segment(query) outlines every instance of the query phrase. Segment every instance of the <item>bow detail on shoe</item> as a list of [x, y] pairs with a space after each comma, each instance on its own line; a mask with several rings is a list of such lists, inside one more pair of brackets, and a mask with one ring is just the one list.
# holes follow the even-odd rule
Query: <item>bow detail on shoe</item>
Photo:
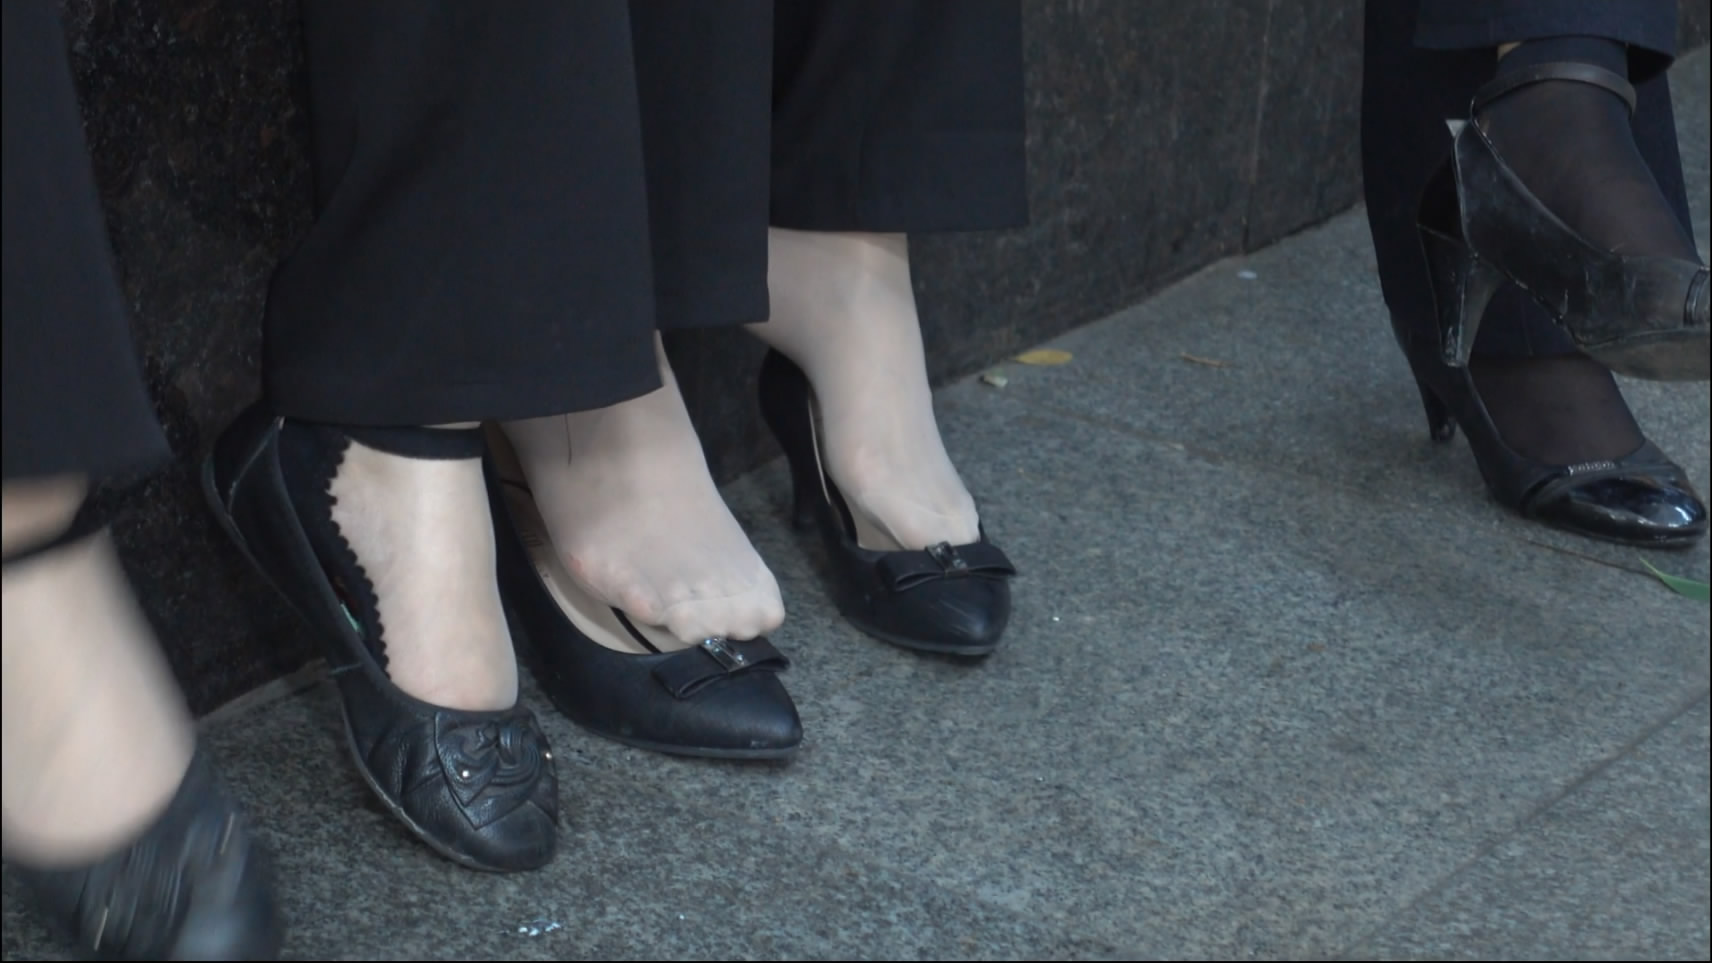
[[789, 660], [764, 638], [733, 640], [722, 638], [709, 638], [656, 665], [653, 670], [653, 677], [678, 699], [688, 699], [707, 686], [723, 678], [752, 670], [781, 671], [789, 667]]
[[483, 828], [530, 801], [546, 784], [550, 796], [555, 781], [549, 771], [543, 780], [543, 769], [551, 764], [551, 753], [531, 711], [519, 709], [502, 716], [464, 714], [442, 711], [435, 714], [435, 741], [443, 774], [454, 798], [474, 827]]
[[980, 578], [1001, 579], [1016, 575], [1016, 570], [1004, 552], [990, 542], [981, 541], [957, 546], [942, 542], [923, 550], [886, 552], [877, 562], [876, 569], [882, 583], [895, 592], [904, 592], [930, 582], [958, 578]]

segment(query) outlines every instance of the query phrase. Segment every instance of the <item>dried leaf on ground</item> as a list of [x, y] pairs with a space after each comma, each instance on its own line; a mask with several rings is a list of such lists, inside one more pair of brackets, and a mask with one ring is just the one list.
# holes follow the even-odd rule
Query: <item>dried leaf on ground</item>
[[1065, 364], [1071, 360], [1072, 356], [1070, 352], [1057, 349], [1035, 349], [1024, 352], [1016, 357], [1016, 361], [1025, 364], [1039, 366], [1053, 366]]

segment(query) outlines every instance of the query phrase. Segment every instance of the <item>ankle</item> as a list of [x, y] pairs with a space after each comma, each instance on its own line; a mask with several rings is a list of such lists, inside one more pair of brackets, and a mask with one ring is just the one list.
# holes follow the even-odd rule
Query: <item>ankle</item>
[[195, 740], [193, 722], [106, 536], [98, 536], [73, 543], [6, 570], [4, 577], [3, 771], [0, 776], [0, 816], [4, 819], [7, 848], [36, 864], [73, 864], [97, 858], [138, 834], [171, 798], [188, 764]]

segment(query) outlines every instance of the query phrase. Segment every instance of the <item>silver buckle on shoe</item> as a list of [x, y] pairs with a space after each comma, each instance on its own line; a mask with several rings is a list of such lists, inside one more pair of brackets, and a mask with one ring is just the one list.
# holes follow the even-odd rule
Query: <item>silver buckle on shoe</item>
[[722, 637], [709, 637], [699, 643], [701, 648], [723, 668], [728, 671], [735, 671], [747, 666], [747, 657]]
[[941, 542], [930, 546], [925, 550], [931, 559], [941, 567], [943, 573], [948, 576], [954, 576], [966, 574], [970, 568], [967, 562], [950, 542]]

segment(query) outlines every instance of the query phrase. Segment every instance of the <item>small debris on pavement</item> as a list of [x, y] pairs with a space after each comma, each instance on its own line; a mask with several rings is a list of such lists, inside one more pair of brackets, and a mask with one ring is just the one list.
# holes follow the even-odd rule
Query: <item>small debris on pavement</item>
[[556, 921], [544, 919], [535, 919], [519, 926], [517, 931], [520, 934], [534, 937], [563, 928], [561, 924]]
[[1069, 352], [1057, 349], [1033, 349], [1016, 356], [1015, 360], [1020, 363], [1037, 366], [1053, 366], [1065, 364], [1071, 360], [1073, 355]]

